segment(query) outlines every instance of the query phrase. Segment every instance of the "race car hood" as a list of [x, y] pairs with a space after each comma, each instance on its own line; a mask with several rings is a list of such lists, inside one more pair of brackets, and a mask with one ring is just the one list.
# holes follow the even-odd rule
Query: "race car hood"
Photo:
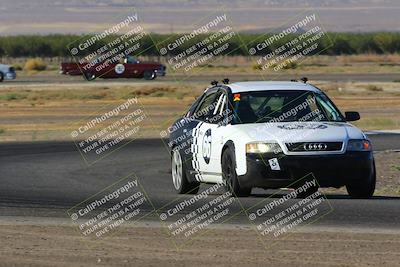
[[363, 132], [349, 123], [341, 122], [282, 122], [280, 123], [264, 123], [240, 124], [232, 125], [234, 131], [242, 136], [247, 136], [249, 141], [271, 141], [280, 143], [297, 142], [320, 142], [345, 141], [349, 139], [365, 139], [366, 137]]

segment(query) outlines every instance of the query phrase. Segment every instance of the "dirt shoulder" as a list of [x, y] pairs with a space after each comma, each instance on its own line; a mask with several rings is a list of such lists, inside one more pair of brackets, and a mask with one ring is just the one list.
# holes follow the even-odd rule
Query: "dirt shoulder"
[[190, 245], [178, 251], [159, 227], [123, 227], [114, 237], [107, 237], [100, 240], [90, 240], [82, 238], [75, 228], [68, 226], [63, 226], [7, 224], [2, 223], [0, 230], [0, 241], [2, 245], [0, 256], [0, 266], [178, 266], [326, 266], [400, 266], [400, 232], [383, 233], [339, 231], [315, 231], [295, 232], [282, 239], [265, 239], [261, 243], [256, 232], [251, 229], [236, 228], [226, 229], [213, 229], [203, 235]]

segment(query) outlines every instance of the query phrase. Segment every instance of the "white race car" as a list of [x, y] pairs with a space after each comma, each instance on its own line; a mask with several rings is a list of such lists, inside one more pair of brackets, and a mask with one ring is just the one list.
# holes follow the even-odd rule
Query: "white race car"
[[346, 186], [349, 195], [358, 198], [370, 198], [375, 190], [376, 176], [375, 165], [370, 141], [363, 132], [348, 122], [360, 119], [358, 112], [345, 112], [344, 117], [327, 95], [313, 85], [302, 82], [270, 82], [260, 81], [231, 83], [226, 80], [224, 84], [213, 83], [194, 103], [186, 114], [171, 126], [169, 144], [171, 151], [173, 185], [178, 193], [197, 193], [200, 183], [224, 183], [228, 191], [237, 196], [248, 196], [254, 187], [267, 189], [274, 188], [296, 188], [303, 177], [312, 177], [318, 182], [307, 190], [307, 195], [316, 192], [319, 187], [337, 187]]

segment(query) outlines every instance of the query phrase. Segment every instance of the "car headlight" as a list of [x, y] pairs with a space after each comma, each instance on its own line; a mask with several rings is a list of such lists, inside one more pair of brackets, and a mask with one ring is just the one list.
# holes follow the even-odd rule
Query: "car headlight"
[[371, 143], [367, 140], [349, 140], [348, 143], [347, 147], [347, 151], [371, 151]]
[[262, 143], [259, 142], [255, 143], [250, 143], [246, 144], [246, 153], [270, 153], [275, 152], [273, 153], [278, 153], [282, 151], [280, 145], [276, 143]]

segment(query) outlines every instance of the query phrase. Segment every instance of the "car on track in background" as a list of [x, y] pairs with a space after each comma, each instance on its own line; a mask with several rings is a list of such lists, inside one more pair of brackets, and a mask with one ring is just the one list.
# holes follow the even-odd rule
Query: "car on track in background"
[[200, 183], [223, 183], [228, 191], [237, 196], [248, 196], [255, 187], [267, 189], [286, 188], [299, 188], [301, 178], [311, 176], [317, 182], [298, 197], [304, 197], [317, 192], [319, 187], [339, 187], [346, 186], [348, 194], [355, 198], [369, 198], [374, 194], [376, 179], [375, 163], [370, 141], [364, 133], [349, 122], [359, 120], [360, 116], [358, 112], [347, 112], [343, 115], [325, 93], [313, 85], [303, 82], [294, 81], [288, 82], [268, 81], [240, 82], [230, 84], [227, 79], [223, 84], [214, 83], [193, 104], [185, 115], [177, 120], [169, 129], [170, 136], [169, 145], [171, 149], [172, 182], [177, 193], [197, 193]]
[[62, 62], [60, 66], [60, 74], [73, 75], [82, 75], [87, 80], [93, 80], [99, 77], [104, 79], [121, 78], [143, 78], [146, 80], [152, 80], [158, 77], [166, 75], [166, 66], [160, 63], [154, 62], [142, 62], [131, 56], [128, 56], [119, 63], [108, 64], [104, 64], [104, 62], [98, 62], [91, 64], [88, 62], [79, 63], [71, 62]]
[[4, 64], [0, 64], [0, 82], [3, 82], [5, 80], [12, 80], [16, 79], [16, 73], [14, 67], [7, 65]]

